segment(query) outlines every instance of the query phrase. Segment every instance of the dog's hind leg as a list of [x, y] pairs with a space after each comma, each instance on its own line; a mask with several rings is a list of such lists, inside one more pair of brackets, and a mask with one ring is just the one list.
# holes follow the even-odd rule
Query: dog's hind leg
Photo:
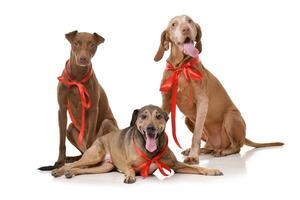
[[72, 168], [68, 170], [65, 171], [65, 177], [68, 178], [72, 178], [74, 176], [82, 174], [95, 174], [106, 173], [111, 171], [115, 168], [113, 164], [108, 162], [105, 162], [99, 166], [88, 168]]
[[104, 119], [102, 123], [97, 135], [98, 138], [110, 132], [118, 130], [118, 126], [116, 125], [116, 121], [113, 119]]
[[214, 150], [212, 154], [217, 157], [230, 155], [232, 154], [239, 153], [241, 148], [244, 144], [245, 143], [246, 125], [239, 111], [235, 110], [229, 110], [226, 114], [224, 118], [222, 130], [222, 134], [226, 134], [229, 140], [230, 144], [224, 144], [221, 146], [228, 146], [226, 147], [227, 148]]
[[[198, 152], [199, 156], [201, 154], [210, 154], [214, 151], [213, 150], [205, 147], [204, 148], [200, 148]], [[182, 155], [187, 156], [188, 156], [190, 152], [190, 148], [188, 148], [181, 152]]]
[[79, 145], [77, 141], [77, 140], [79, 133], [78, 128], [77, 130], [73, 123], [72, 123], [68, 126], [67, 133], [67, 137], [71, 144], [77, 148], [81, 153], [81, 155], [75, 156], [67, 156], [65, 160], [66, 163], [71, 163], [76, 161], [80, 159], [81, 158], [83, 153], [86, 149], [86, 143], [85, 139], [83, 139], [81, 144]]
[[184, 163], [180, 162], [177, 161], [173, 167], [171, 168], [177, 173], [194, 174], [199, 174], [203, 175], [216, 176], [222, 175], [224, 174], [220, 171], [216, 169], [203, 168], [203, 167], [189, 165]]
[[79, 155], [77, 156], [66, 156], [66, 158], [65, 162], [67, 163], [71, 163], [79, 160], [82, 156], [83, 155]]
[[71, 124], [69, 124], [67, 131], [67, 137], [71, 144], [73, 145], [82, 153], [86, 151], [86, 141], [84, 137], [82, 140], [82, 142], [79, 146], [78, 141], [79, 131], [72, 122]]
[[81, 159], [73, 163], [69, 164], [66, 165], [58, 169], [53, 170], [52, 173], [53, 176], [56, 177], [63, 175], [66, 170], [69, 170], [73, 168], [82, 168], [86, 167], [100, 163], [103, 159], [105, 155], [105, 149], [103, 144], [98, 138], [93, 144], [82, 156]]
[[161, 161], [169, 167], [173, 169], [175, 172], [176, 173], [195, 174], [208, 175], [213, 176], [222, 175], [222, 172], [216, 169], [211, 169], [195, 166], [194, 166], [180, 162], [177, 160], [173, 152], [169, 149], [168, 150], [163, 156], [160, 161]]

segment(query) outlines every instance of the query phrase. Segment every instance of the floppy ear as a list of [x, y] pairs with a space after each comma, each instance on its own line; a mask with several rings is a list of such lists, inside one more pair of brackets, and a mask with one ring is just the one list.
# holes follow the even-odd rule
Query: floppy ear
[[166, 123], [168, 121], [169, 117], [168, 118], [168, 113], [166, 112], [163, 113]]
[[93, 33], [94, 38], [97, 44], [98, 45], [104, 42], [105, 40], [103, 37], [96, 33]]
[[137, 109], [135, 109], [132, 114], [132, 118], [130, 123], [130, 127], [134, 126], [138, 116], [139, 110]]
[[200, 54], [202, 50], [202, 45], [201, 40], [202, 34], [199, 24], [196, 24], [197, 33], [196, 38], [196, 43], [195, 47], [198, 49], [199, 53]]
[[160, 45], [158, 50], [154, 58], [154, 59], [156, 62], [161, 60], [164, 54], [164, 50], [165, 51], [169, 49], [169, 41], [167, 37], [168, 31], [166, 30], [162, 32], [161, 37]]
[[65, 35], [66, 39], [71, 43], [72, 43], [75, 37], [78, 32], [77, 30], [70, 32], [66, 34]]

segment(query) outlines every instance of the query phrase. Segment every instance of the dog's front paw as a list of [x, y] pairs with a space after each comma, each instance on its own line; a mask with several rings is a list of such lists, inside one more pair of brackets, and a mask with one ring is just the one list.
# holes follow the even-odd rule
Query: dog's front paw
[[125, 176], [124, 183], [128, 184], [135, 183], [136, 182], [136, 178], [132, 176]]
[[66, 170], [64, 173], [65, 177], [69, 179], [74, 177], [76, 175], [71, 171], [73, 170]]
[[199, 172], [199, 174], [210, 176], [220, 176], [224, 174], [219, 170], [217, 169], [204, 169], [206, 170], [201, 169]]
[[220, 157], [225, 156], [227, 155], [222, 151], [224, 150], [217, 149], [219, 150], [215, 150], [211, 152], [211, 156], [212, 155], [216, 157]]
[[192, 165], [198, 165], [199, 163], [199, 156], [188, 156], [184, 159], [184, 163]]
[[220, 170], [216, 169], [214, 169], [213, 172], [214, 173], [213, 176], [222, 176], [223, 174]]
[[64, 170], [61, 168], [57, 169], [54, 169], [51, 173], [52, 176], [55, 177], [59, 177], [63, 175], [64, 174]]

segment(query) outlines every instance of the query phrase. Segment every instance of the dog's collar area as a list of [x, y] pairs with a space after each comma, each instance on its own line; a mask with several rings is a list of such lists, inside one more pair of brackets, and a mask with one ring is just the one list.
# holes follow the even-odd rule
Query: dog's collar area
[[[187, 80], [187, 81], [194, 80], [203, 80], [203, 76], [199, 70], [195, 69], [195, 67], [200, 61], [198, 57], [196, 57], [184, 63], [179, 67], [178, 68], [174, 68], [170, 63], [167, 63], [166, 70], [168, 71], [172, 71], [172, 73], [168, 79], [163, 83], [162, 84], [160, 88], [160, 91], [166, 93], [172, 88], [171, 105], [171, 118], [172, 132], [173, 138], [177, 146], [182, 149], [182, 148], [177, 138], [176, 133], [176, 102], [177, 98], [178, 80], [182, 72]], [[192, 95], [192, 91], [190, 87], [190, 98]]]
[[84, 83], [88, 81], [91, 77], [93, 73], [92, 67], [90, 68], [89, 69], [89, 70], [80, 81], [76, 81], [72, 79], [70, 74], [67, 69], [68, 64], [69, 66], [70, 61], [68, 60], [67, 59], [64, 70], [63, 75], [65, 75], [68, 80], [71, 81], [82, 83]]
[[[166, 70], [179, 70], [183, 68], [192, 67], [196, 66], [200, 61], [201, 60], [197, 57], [195, 58], [191, 58], [189, 55], [184, 61], [175, 66], [173, 66], [168, 60], [167, 63]], [[190, 58], [192, 59], [189, 59]]]
[[84, 85], [92, 76], [93, 72], [92, 68], [90, 68], [89, 72], [85, 75], [81, 81], [75, 81], [71, 79], [70, 75], [67, 70], [67, 65], [70, 61], [68, 60], [65, 67], [64, 71], [62, 75], [58, 77], [59, 82], [69, 87], [77, 87], [79, 92], [81, 103], [81, 125], [79, 125], [73, 114], [70, 102], [68, 99], [67, 104], [67, 109], [69, 113], [72, 122], [79, 131], [80, 131], [78, 137], [78, 144], [81, 144], [82, 140], [84, 136], [85, 124], [85, 111], [91, 107], [90, 95], [87, 89]]
[[138, 167], [139, 168], [141, 168], [141, 172], [140, 173], [144, 178], [148, 176], [149, 174], [150, 165], [153, 163], [157, 166], [161, 174], [165, 176], [167, 176], [169, 175], [165, 173], [164, 169], [171, 173], [171, 170], [167, 165], [160, 161], [160, 159], [164, 154], [166, 151], [168, 147], [168, 137], [166, 133], [164, 132], [165, 141], [166, 141], [165, 145], [161, 151], [155, 156], [153, 158], [149, 158], [135, 143], [134, 134], [132, 136], [132, 145], [135, 150], [142, 158], [146, 160], [143, 164]]
[[189, 62], [194, 59], [195, 60], [199, 60], [200, 63], [199, 55], [198, 57], [192, 57], [188, 55], [184, 55], [182, 60], [178, 61], [180, 62], [175, 62], [174, 64], [174, 62], [171, 58], [170, 56], [166, 61], [168, 65], [169, 64], [172, 65], [174, 69], [178, 69], [179, 68], [185, 63]]

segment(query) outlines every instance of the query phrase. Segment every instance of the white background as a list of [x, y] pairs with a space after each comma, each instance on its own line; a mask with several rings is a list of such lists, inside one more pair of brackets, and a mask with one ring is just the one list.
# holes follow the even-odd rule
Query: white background
[[[300, 97], [299, 92], [300, 8], [297, 1], [253, 1], [199, 1], [178, 0], [166, 1], [98, 1], [16, 1], [12, 0], [0, 2], [0, 63], [1, 147], [1, 199], [18, 199], [22, 198], [41, 199], [102, 199], [106, 198], [145, 199], [221, 199], [295, 199], [299, 198], [299, 148], [300, 137], [299, 129]], [[161, 105], [159, 86], [165, 64], [166, 55], [160, 63], [154, 63], [153, 58], [159, 45], [160, 35], [171, 17], [182, 14], [188, 14], [201, 25], [203, 50], [200, 58], [204, 64], [222, 83], [240, 110], [247, 123], [247, 136], [255, 141], [282, 141], [286, 143], [284, 147], [255, 150], [244, 146], [240, 154], [222, 158], [202, 156], [200, 161], [202, 166], [218, 168], [224, 172], [223, 177], [209, 177], [194, 175], [176, 175], [162, 181], [154, 176], [146, 179], [138, 178], [134, 185], [123, 185], [123, 175], [116, 172], [108, 174], [79, 176], [69, 180], [63, 178], [53, 179], [49, 172], [43, 173], [36, 170], [39, 166], [55, 163], [58, 153], [58, 132], [56, 91], [57, 77], [63, 69], [70, 52], [70, 45], [64, 37], [65, 33], [75, 30], [100, 33], [107, 41], [100, 46], [93, 60], [94, 70], [109, 99], [112, 110], [121, 128], [128, 127], [133, 109], [149, 104]], [[177, 124], [179, 141], [187, 148], [191, 144], [191, 135], [184, 125], [183, 115], [178, 112]], [[170, 146], [181, 161], [180, 151], [170, 138]], [[68, 144], [68, 155], [78, 155], [77, 151]], [[171, 133], [170, 121], [166, 132]]]

